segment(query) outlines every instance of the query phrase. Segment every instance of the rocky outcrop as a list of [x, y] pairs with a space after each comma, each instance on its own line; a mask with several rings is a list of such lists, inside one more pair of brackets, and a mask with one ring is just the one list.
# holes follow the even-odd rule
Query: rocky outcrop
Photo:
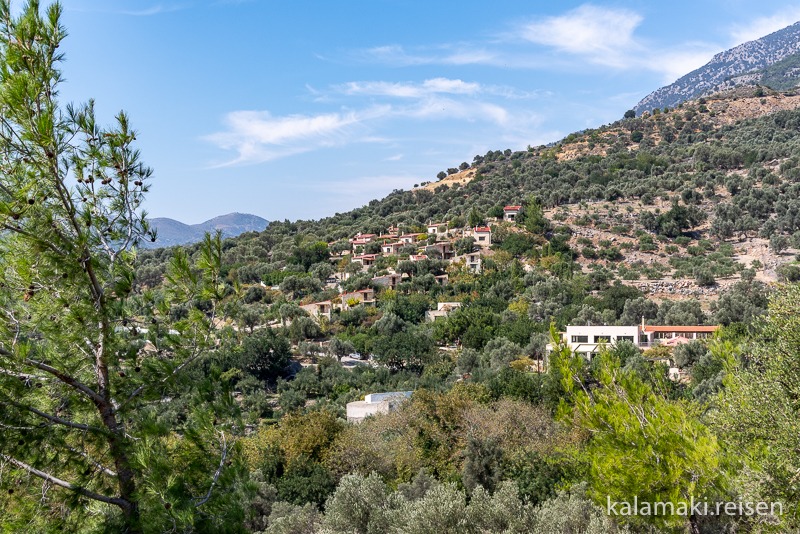
[[747, 42], [715, 55], [709, 63], [682, 77], [672, 84], [658, 89], [640, 101], [634, 108], [637, 114], [657, 108], [672, 107], [687, 100], [711, 94], [737, 84], [757, 84], [762, 78], [762, 73], [757, 72], [800, 52], [800, 21], [790, 26], [754, 41]]

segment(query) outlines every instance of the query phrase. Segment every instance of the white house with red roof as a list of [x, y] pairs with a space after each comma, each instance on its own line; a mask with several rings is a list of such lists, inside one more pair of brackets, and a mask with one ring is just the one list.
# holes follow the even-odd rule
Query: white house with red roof
[[366, 234], [358, 233], [354, 238], [350, 239], [353, 251], [356, 252], [360, 251], [365, 245], [374, 241], [378, 237], [374, 234]]
[[369, 267], [373, 265], [379, 255], [377, 254], [363, 254], [359, 255], [354, 255], [351, 261], [354, 263], [358, 263], [365, 267]]
[[520, 212], [522, 207], [521, 205], [508, 205], [503, 208], [504, 216], [504, 220], [507, 221], [514, 222], [517, 216]]
[[397, 240], [404, 244], [411, 244], [416, 243], [419, 239], [420, 233], [411, 233], [407, 234], [402, 234]]
[[471, 235], [475, 240], [477, 245], [483, 248], [491, 246], [491, 237], [492, 233], [490, 228], [487, 226], [475, 226], [471, 231]]

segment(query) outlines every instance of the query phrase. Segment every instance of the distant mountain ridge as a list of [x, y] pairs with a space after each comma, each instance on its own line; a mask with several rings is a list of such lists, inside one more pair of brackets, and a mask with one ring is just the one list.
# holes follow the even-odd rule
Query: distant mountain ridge
[[[657, 108], [673, 107], [682, 102], [742, 85], [766, 84], [775, 89], [785, 90], [796, 86], [800, 80], [800, 34], [800, 21], [756, 40], [747, 42], [715, 55], [709, 63], [687, 74], [671, 84], [654, 91], [639, 102], [634, 108], [637, 114]], [[770, 68], [774, 66], [786, 68]]]
[[146, 248], [159, 248], [193, 243], [202, 240], [206, 232], [213, 233], [219, 229], [224, 237], [234, 237], [246, 232], [264, 230], [270, 222], [253, 214], [231, 213], [215, 217], [202, 223], [191, 225], [169, 218], [155, 218], [149, 219], [150, 224], [157, 230], [157, 238], [155, 243], [146, 242], [142, 245]]

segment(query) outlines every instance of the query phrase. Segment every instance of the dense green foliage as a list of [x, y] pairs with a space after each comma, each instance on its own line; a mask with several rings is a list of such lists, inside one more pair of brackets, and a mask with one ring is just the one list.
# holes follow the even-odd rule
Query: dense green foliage
[[[464, 185], [396, 192], [349, 212], [318, 221], [272, 222], [266, 231], [186, 247], [136, 252], [135, 243], [150, 236], [141, 206], [150, 171], [140, 163], [125, 115], [110, 130], [96, 126], [91, 105], [61, 110], [56, 101], [59, 6], [42, 18], [34, 2], [15, 20], [1, 1], [2, 44], [0, 149], [2, 153], [0, 323], [0, 526], [4, 531], [347, 532], [782, 532], [800, 528], [797, 425], [800, 295], [795, 284], [772, 289], [761, 280], [768, 270], [758, 261], [743, 262], [738, 240], [760, 238], [777, 259], [768, 267], [788, 282], [800, 280], [800, 268], [785, 252], [800, 243], [800, 111], [785, 111], [724, 126], [716, 125], [704, 101], [570, 135], [554, 146], [490, 152], [439, 174], [441, 178], [471, 168], [476, 177]], [[560, 344], [556, 331], [567, 324], [635, 324], [722, 325], [714, 339], [642, 350], [622, 341], [589, 360]], [[758, 517], [678, 515], [623, 517], [607, 513], [605, 501], [635, 498], [676, 504], [688, 500], [781, 502], [784, 514]], [[396, 410], [354, 423], [345, 421], [347, 403], [384, 391], [414, 391]], [[379, 254], [368, 268], [352, 260], [350, 240], [359, 233], [382, 235], [390, 229], [419, 238], [392, 255], [380, 255], [383, 238], [360, 245], [359, 253]], [[492, 248], [478, 244], [469, 227], [491, 225]], [[689, 281], [692, 291], [653, 298], [652, 292]], [[506, 204], [523, 206], [515, 223], [502, 220]], [[446, 237], [425, 234], [429, 221], [440, 222]], [[478, 268], [466, 261], [472, 253], [481, 256]], [[459, 257], [445, 260], [449, 244]]]

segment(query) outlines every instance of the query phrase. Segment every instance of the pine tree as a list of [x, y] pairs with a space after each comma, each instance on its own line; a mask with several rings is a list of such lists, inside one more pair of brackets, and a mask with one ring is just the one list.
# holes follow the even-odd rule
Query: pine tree
[[[99, 126], [92, 104], [62, 107], [56, 99], [61, 78], [59, 48], [67, 33], [59, 21], [63, 8], [57, 3], [40, 12], [38, 1], [31, 0], [17, 17], [12, 16], [9, 0], [0, 0], [0, 239], [0, 482], [4, 487], [0, 510], [6, 528], [31, 528], [27, 520], [46, 521], [54, 509], [73, 511], [60, 520], [87, 527], [77, 516], [89, 509], [88, 517], [103, 514], [126, 532], [161, 531], [163, 525], [189, 524], [216, 505], [219, 487], [231, 482], [232, 471], [225, 468], [234, 450], [229, 429], [213, 426], [213, 415], [207, 407], [187, 412], [183, 428], [169, 428], [159, 417], [179, 391], [181, 373], [205, 354], [212, 341], [213, 303], [219, 294], [220, 239], [205, 239], [198, 268], [193, 268], [185, 254], [176, 254], [168, 276], [169, 296], [135, 296], [134, 291], [136, 244], [154, 238], [141, 207], [152, 171], [141, 162], [127, 115], [119, 113], [113, 128]], [[178, 323], [170, 321], [170, 300], [186, 303], [195, 299], [212, 303], [205, 313], [196, 309]], [[38, 502], [51, 503], [44, 515], [37, 512]]]

